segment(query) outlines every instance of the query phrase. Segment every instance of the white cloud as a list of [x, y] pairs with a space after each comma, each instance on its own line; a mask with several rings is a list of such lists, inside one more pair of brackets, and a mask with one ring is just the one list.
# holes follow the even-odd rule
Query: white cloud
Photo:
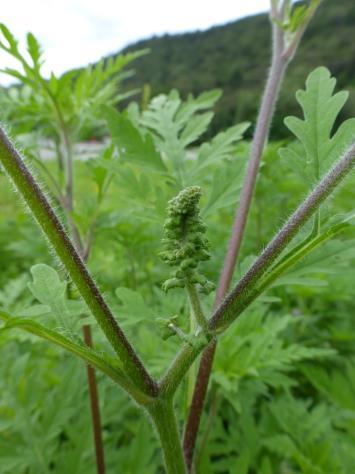
[[[145, 1], [131, 0], [120, 2], [116, 0], [33, 0], [29, 1], [13, 0], [2, 4], [1, 19], [20, 40], [24, 42], [27, 31], [33, 32], [43, 46], [45, 53], [45, 72], [60, 73], [68, 69], [85, 65], [140, 39], [155, 35], [180, 32], [207, 28], [213, 25], [220, 24], [248, 15], [267, 10], [269, 5], [269, 0], [220, 0], [216, 2], [185, 0], [174, 1], [154, 0]], [[0, 53], [0, 68], [14, 65], [6, 54]], [[0, 74], [0, 84], [8, 83], [7, 78]]]

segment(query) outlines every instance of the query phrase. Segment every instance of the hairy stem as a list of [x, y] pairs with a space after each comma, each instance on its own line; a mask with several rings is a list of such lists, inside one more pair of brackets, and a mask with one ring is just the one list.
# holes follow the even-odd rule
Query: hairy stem
[[268, 288], [288, 269], [295, 265], [297, 263], [318, 247], [326, 242], [343, 230], [347, 228], [347, 224], [340, 224], [328, 230], [329, 231], [314, 238], [308, 241], [305, 245], [294, 252], [290, 252], [291, 255], [287, 258], [284, 258], [279, 262], [259, 280], [256, 286], [252, 289], [250, 293], [246, 294], [242, 301], [239, 302], [237, 316]]
[[[258, 115], [246, 174], [240, 197], [240, 203], [236, 213], [232, 229], [232, 234], [220, 278], [215, 301], [215, 307], [220, 304], [229, 288], [239, 253], [244, 234], [254, 192], [262, 154], [269, 132], [270, 126], [283, 77], [288, 64], [292, 59], [305, 30], [320, 3], [314, 5], [309, 11], [308, 16], [301, 27], [297, 31], [289, 45], [285, 45], [285, 34], [280, 25], [284, 19], [287, 1], [282, 2], [280, 7], [278, 1], [271, 1], [270, 13], [272, 24], [273, 50], [271, 66]], [[206, 395], [216, 347], [216, 341], [212, 340], [202, 357], [196, 383], [192, 404], [185, 431], [184, 442], [184, 451], [189, 469], [191, 469], [199, 424]]]
[[[257, 289], [258, 281], [266, 274], [265, 280], [261, 280], [261, 286], [263, 281], [267, 281], [268, 277], [273, 271], [277, 272], [278, 268], [283, 270], [290, 267], [295, 261], [291, 251], [287, 259], [281, 259], [280, 267], [274, 266], [272, 270], [268, 272], [287, 245], [294, 237], [300, 229], [312, 216], [340, 183], [355, 167], [355, 141], [343, 156], [323, 178], [308, 196], [295, 211], [286, 223], [271, 241], [255, 262], [221, 304], [217, 307], [208, 323], [209, 330], [216, 335], [211, 339], [205, 352], [214, 350], [217, 334], [226, 330], [229, 326], [253, 300], [251, 297]], [[167, 396], [172, 396], [194, 360], [206, 345], [201, 339], [199, 344], [192, 345], [187, 343], [184, 344], [173, 362], [160, 382], [161, 393]], [[326, 241], [329, 234], [325, 233], [324, 236], [320, 236], [309, 242], [309, 246], [304, 249], [305, 254], [312, 247]], [[340, 224], [328, 230], [332, 235], [341, 230], [344, 226]], [[302, 258], [302, 250], [297, 246], [297, 251]], [[213, 361], [210, 356], [208, 362]], [[187, 432], [184, 437], [187, 439]], [[270, 279], [268, 283], [274, 280]]]
[[323, 178], [304, 201], [291, 216], [286, 223], [271, 241], [262, 253], [244, 276], [216, 310], [209, 322], [209, 328], [212, 330], [218, 330], [225, 329], [239, 315], [242, 310], [243, 304], [240, 304], [247, 298], [257, 282], [268, 270], [300, 229], [314, 214], [320, 206], [329, 196], [350, 171], [355, 167], [355, 143], [353, 143], [345, 154]]
[[23, 198], [38, 223], [77, 287], [79, 292], [91, 311], [109, 341], [123, 363], [125, 368], [136, 384], [150, 394], [155, 394], [157, 389], [156, 384], [150, 376], [127, 339], [107, 305], [78, 253], [69, 239], [62, 225], [39, 186], [29, 171], [19, 154], [13, 146], [4, 131], [0, 127], [0, 161], [8, 175]]
[[167, 474], [186, 474], [186, 467], [183, 454], [179, 432], [173, 406], [173, 402], [171, 398], [164, 398], [149, 406], [148, 410], [158, 434], [161, 444]]
[[285, 273], [285, 271], [297, 263], [318, 247], [325, 243], [343, 230], [344, 230], [349, 226], [346, 224], [340, 224], [331, 228], [326, 232], [306, 242], [304, 246], [293, 252], [292, 251], [290, 256], [278, 263], [269, 271], [265, 274], [256, 288], [260, 292], [269, 287], [278, 277]]
[[[215, 306], [220, 303], [228, 290], [230, 285], [242, 241], [260, 164], [261, 157], [267, 138], [273, 114], [281, 83], [288, 63], [283, 56], [284, 46], [284, 33], [277, 23], [273, 21], [272, 29], [273, 47], [272, 61], [259, 112], [251, 148], [249, 161], [240, 197], [240, 203], [237, 209], [232, 229], [232, 233], [216, 293]], [[192, 466], [193, 457], [200, 420], [206, 395], [216, 347], [216, 340], [212, 340], [202, 357], [196, 383], [192, 404], [185, 431], [184, 440], [184, 450], [189, 471]], [[271, 18], [281, 20], [278, 14], [275, 2], [271, 3]]]
[[185, 342], [174, 360], [160, 381], [159, 386], [161, 394], [166, 397], [171, 396], [175, 393], [182, 380], [198, 355], [206, 344], [202, 342], [202, 343], [194, 345]]
[[269, 130], [281, 84], [287, 64], [282, 55], [284, 44], [284, 37], [283, 32], [277, 24], [273, 24], [273, 56], [268, 78], [264, 91], [253, 137], [247, 169], [240, 197], [239, 205], [236, 212], [232, 230], [231, 239], [228, 248], [220, 278], [219, 284], [216, 295], [216, 300], [221, 301], [228, 290], [233, 274], [243, 237], [251, 204], [263, 150], [268, 136]]
[[93, 351], [89, 351], [84, 345], [78, 344], [60, 334], [26, 318], [19, 318], [0, 310], [0, 320], [5, 321], [4, 329], [18, 328], [45, 340], [71, 353], [102, 372], [128, 392], [138, 405], [148, 405], [156, 399], [146, 394], [137, 387], [127, 376], [122, 369], [114, 366]]

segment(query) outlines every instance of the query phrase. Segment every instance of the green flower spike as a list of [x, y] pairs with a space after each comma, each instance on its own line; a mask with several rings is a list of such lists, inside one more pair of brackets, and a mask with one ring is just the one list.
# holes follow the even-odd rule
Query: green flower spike
[[192, 186], [183, 190], [175, 197], [169, 201], [167, 209], [168, 216], [164, 225], [165, 236], [162, 242], [164, 247], [164, 251], [160, 253], [162, 260], [175, 269], [172, 273], [170, 278], [163, 283], [163, 290], [167, 291], [172, 288], [181, 287], [185, 287], [191, 284], [198, 284], [200, 291], [207, 294], [214, 289], [214, 284], [209, 281], [201, 274], [197, 270], [199, 263], [210, 258], [208, 239], [205, 237], [206, 227], [202, 221], [199, 212], [199, 202], [201, 195], [201, 188], [197, 186]]

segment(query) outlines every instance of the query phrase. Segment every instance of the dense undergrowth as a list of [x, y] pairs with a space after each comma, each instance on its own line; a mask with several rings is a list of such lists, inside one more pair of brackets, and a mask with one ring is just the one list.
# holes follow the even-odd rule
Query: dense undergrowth
[[[283, 279], [261, 302], [247, 312], [224, 338], [223, 350], [218, 352], [209, 400], [202, 427], [208, 431], [208, 441], [201, 439], [199, 455], [200, 472], [271, 472], [334, 473], [351, 473], [355, 460], [353, 445], [355, 433], [355, 330], [353, 297], [355, 252], [353, 230], [347, 235], [329, 243]], [[26, 472], [94, 472], [90, 415], [84, 370], [81, 363], [23, 332], [1, 333], [1, 419], [0, 454], [3, 473]], [[90, 266], [98, 282], [120, 314], [120, 318], [130, 337], [137, 341], [139, 351], [158, 375], [166, 367], [176, 348], [174, 340], [163, 341], [157, 332], [155, 318], [179, 311], [182, 315], [186, 310], [185, 299], [177, 292], [165, 296], [160, 287], [167, 274], [166, 268], [159, 261], [161, 226], [138, 216], [127, 200], [136, 198], [115, 186], [105, 202]], [[40, 303], [27, 285], [34, 279], [27, 268], [38, 263], [55, 264], [34, 224], [1, 175], [1, 305], [5, 309], [19, 315], [23, 309]], [[155, 473], [160, 463], [157, 444], [148, 421], [143, 420], [124, 394], [119, 394], [111, 382], [99, 378], [107, 472], [113, 472], [118, 464], [124, 473]], [[248, 236], [243, 249], [242, 268], [257, 253], [305, 191], [297, 173], [276, 154], [277, 143], [269, 145], [261, 175], [264, 189], [258, 189], [257, 205], [248, 227]], [[208, 220], [208, 233], [212, 248], [220, 249], [206, 265], [210, 279], [216, 281], [221, 263], [223, 244], [227, 244], [230, 215], [228, 206]], [[86, 163], [77, 163], [78, 204], [84, 211], [90, 200], [89, 183], [90, 169]], [[329, 206], [329, 211], [351, 210], [355, 198], [353, 176]], [[192, 387], [187, 380], [179, 395], [180, 414], [185, 414]], [[49, 308], [43, 307], [39, 321], [56, 328], [58, 323], [49, 314]], [[98, 330], [93, 336], [98, 347], [106, 347]], [[242, 146], [239, 159], [246, 153]], [[149, 313], [144, 303], [149, 303]]]
[[[61, 194], [50, 179], [56, 175], [62, 186], [61, 160], [45, 162], [45, 169], [36, 161], [44, 138], [59, 138], [57, 127], [42, 127], [53, 108], [46, 101], [42, 116], [35, 115], [44, 100], [36, 87], [13, 91], [4, 102], [9, 106], [3, 116], [34, 171], [68, 228], [75, 228], [90, 248], [89, 268], [124, 331], [156, 379], [166, 370], [181, 344], [171, 325], [185, 342], [195, 329], [187, 298], [179, 287], [163, 292], [161, 284], [169, 278], [169, 269], [160, 258], [167, 203], [182, 189], [192, 185], [202, 187], [201, 217], [205, 223], [211, 258], [201, 263], [205, 279], [217, 283], [251, 144], [242, 140], [249, 123], [238, 124], [203, 144], [203, 136], [214, 116], [211, 110], [221, 93], [214, 90], [183, 102], [176, 91], [153, 98], [149, 104], [132, 103], [126, 111], [120, 113], [101, 100], [99, 87], [93, 104], [88, 101], [61, 104], [73, 143], [91, 131], [91, 120], [80, 130], [75, 119], [84, 111], [91, 119], [100, 113], [99, 130], [111, 135], [112, 141], [99, 156], [75, 163], [71, 209], [61, 207]], [[293, 249], [311, 242], [315, 250], [285, 269], [251, 305], [220, 338], [195, 456], [196, 473], [285, 474], [352, 474], [355, 463], [355, 305], [353, 295], [355, 280], [354, 178], [353, 174], [298, 236]], [[110, 365], [118, 364], [111, 349], [54, 256], [3, 173], [0, 177], [0, 312], [17, 316], [0, 329], [0, 458], [2, 474], [69, 473], [95, 473], [88, 391], [83, 363], [22, 330], [31, 319], [77, 344], [82, 324], [91, 324], [95, 348]], [[285, 122], [290, 131], [288, 141], [269, 143], [264, 153], [254, 202], [234, 279], [236, 283], [301, 200], [353, 140], [353, 119], [333, 130], [337, 116], [347, 97], [345, 93], [334, 93], [335, 82], [325, 68], [317, 68], [308, 78], [304, 92], [297, 95], [305, 122], [288, 117]], [[107, 473], [164, 473], [160, 447], [151, 424], [124, 392], [98, 372], [102, 428]], [[190, 406], [197, 369], [194, 362], [175, 397], [178, 425], [182, 427]], [[203, 313], [212, 314], [213, 293], [202, 297]], [[65, 93], [76, 77], [65, 82]], [[106, 90], [114, 105], [112, 90]]]

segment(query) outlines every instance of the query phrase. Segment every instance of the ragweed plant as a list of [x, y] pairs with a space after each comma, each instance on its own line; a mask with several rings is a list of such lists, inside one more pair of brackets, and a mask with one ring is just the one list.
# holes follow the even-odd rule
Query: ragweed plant
[[[122, 176], [139, 184], [134, 170], [123, 169], [129, 158], [138, 167], [147, 168], [164, 182], [167, 194], [175, 189], [177, 195], [168, 202], [161, 259], [174, 269], [162, 287], [172, 292], [185, 288], [197, 326], [188, 333], [182, 332], [171, 317], [166, 328], [180, 337], [181, 343], [178, 352], [164, 372], [155, 377], [139, 355], [120, 323], [120, 316], [113, 311], [85, 265], [83, 256], [73, 243], [38, 182], [4, 130], [0, 130], [0, 162], [7, 175], [19, 192], [84, 302], [96, 321], [114, 352], [112, 356], [85, 346], [81, 341], [31, 320], [0, 310], [5, 330], [18, 327], [64, 348], [104, 374], [124, 390], [144, 413], [148, 415], [158, 436], [163, 454], [166, 473], [183, 474], [193, 468], [193, 454], [198, 426], [217, 340], [225, 333], [227, 337], [233, 323], [239, 317], [239, 335], [246, 339], [235, 346], [241, 352], [252, 347], [246, 358], [255, 365], [245, 366], [255, 374], [267, 359], [272, 367], [282, 369], [294, 361], [330, 354], [310, 347], [291, 346], [289, 351], [283, 351], [275, 340], [275, 334], [284, 330], [291, 318], [286, 318], [274, 325], [267, 321], [263, 337], [254, 334], [262, 321], [255, 313], [248, 321], [246, 310], [283, 275], [314, 250], [351, 225], [349, 216], [332, 223], [322, 221], [319, 209], [355, 166], [355, 146], [349, 124], [341, 126], [341, 133], [328, 137], [345, 95], [332, 95], [334, 83], [324, 69], [317, 70], [308, 78], [306, 91], [298, 95], [305, 113], [304, 125], [298, 118], [285, 121], [301, 142], [296, 145], [298, 151], [304, 149], [299, 155], [291, 147], [287, 153], [298, 159], [306, 149], [308, 162], [313, 156], [315, 161], [330, 160], [327, 170], [317, 167], [315, 184], [310, 192], [224, 298], [231, 281], [252, 198], [259, 166], [280, 84], [287, 65], [293, 56], [300, 38], [318, 3], [313, 1], [307, 9], [288, 9], [289, 2], [271, 1], [274, 42], [274, 58], [251, 148], [251, 153], [225, 268], [214, 308], [208, 318], [204, 313], [202, 297], [213, 290], [213, 285], [204, 275], [203, 264], [209, 259], [211, 251], [206, 236], [206, 227], [201, 219], [199, 206], [201, 188], [187, 181], [201, 178], [201, 168], [206, 167], [219, 156], [217, 150], [228, 142], [229, 147], [241, 134], [235, 129], [214, 139], [211, 143], [201, 147], [197, 163], [185, 164], [186, 146], [193, 143], [212, 117], [203, 115], [192, 118], [195, 112], [204, 108], [203, 102], [191, 98], [184, 107], [174, 93], [170, 98], [161, 96], [141, 115], [135, 108], [121, 115], [110, 109], [102, 109], [114, 133], [114, 142], [121, 153], [121, 161], [108, 164], [111, 169], [122, 167]], [[183, 443], [173, 399], [193, 364], [204, 350]], [[305, 466], [301, 432], [294, 447], [288, 443], [288, 456]], [[268, 439], [262, 446], [249, 442], [256, 455], [266, 447], [277, 450], [277, 440]], [[311, 233], [290, 247], [293, 240], [311, 219], [314, 225]], [[277, 414], [287, 412], [283, 400], [271, 404], [270, 410], [281, 424]], [[327, 114], [323, 114], [315, 88], [327, 101]], [[270, 472], [270, 458], [262, 457], [261, 472]], [[248, 455], [237, 463], [254, 469], [252, 457]], [[308, 110], [320, 112], [312, 116], [313, 126], [319, 133], [310, 133]], [[282, 421], [286, 431], [295, 421], [284, 416]], [[329, 386], [319, 370], [316, 376], [330, 393]], [[243, 427], [252, 425], [251, 420], [243, 418]], [[305, 406], [299, 406], [297, 413], [305, 413]], [[312, 419], [319, 420], [317, 413], [312, 414]], [[218, 363], [228, 365], [222, 358]], [[248, 392], [243, 399], [248, 401]]]
[[172, 272], [172, 277], [163, 283], [163, 288], [166, 292], [169, 288], [182, 287], [198, 284], [200, 291], [207, 294], [214, 289], [214, 285], [210, 282], [199, 272], [197, 268], [200, 263], [210, 258], [209, 243], [205, 236], [206, 226], [201, 220], [199, 208], [199, 202], [201, 195], [201, 189], [196, 186], [183, 189], [176, 197], [169, 201], [167, 210], [168, 216], [164, 225], [165, 237], [163, 240], [164, 251], [160, 253], [160, 257], [169, 265], [177, 268]]

